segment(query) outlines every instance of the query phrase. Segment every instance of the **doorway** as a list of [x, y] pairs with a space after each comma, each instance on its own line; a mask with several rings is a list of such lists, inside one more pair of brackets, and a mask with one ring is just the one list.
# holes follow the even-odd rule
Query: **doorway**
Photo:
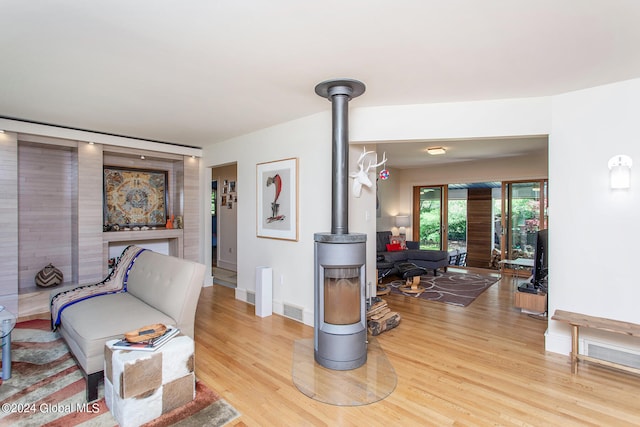
[[471, 183], [413, 187], [413, 229], [412, 240], [419, 242], [421, 249], [442, 250], [449, 252], [451, 260], [464, 260], [466, 266], [481, 268], [498, 268], [497, 262], [501, 259], [514, 259], [518, 257], [532, 257], [537, 231], [547, 227], [547, 180], [537, 180], [535, 181], [514, 181]]
[[548, 180], [538, 180], [536, 181], [510, 181], [502, 183], [502, 193], [504, 197], [501, 203], [502, 211], [501, 225], [502, 229], [501, 252], [502, 259], [533, 258], [535, 250], [537, 231], [548, 228]]
[[447, 214], [447, 207], [445, 202], [448, 198], [447, 193], [447, 186], [440, 185], [438, 186], [415, 186], [413, 193], [413, 223], [412, 227], [413, 233], [412, 240], [418, 241], [420, 245], [420, 249], [437, 250], [447, 250], [447, 243], [442, 237], [446, 232], [447, 223], [444, 219]]
[[233, 287], [237, 285], [237, 214], [241, 200], [239, 196], [240, 187], [237, 182], [237, 163], [213, 167], [211, 171], [212, 188], [211, 193], [211, 211], [212, 269], [213, 283]]

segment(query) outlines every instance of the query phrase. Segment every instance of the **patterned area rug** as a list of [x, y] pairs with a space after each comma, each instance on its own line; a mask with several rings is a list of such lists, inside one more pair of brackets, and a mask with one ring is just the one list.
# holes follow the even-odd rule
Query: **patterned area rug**
[[432, 301], [436, 301], [459, 306], [466, 306], [470, 304], [481, 294], [500, 279], [489, 275], [484, 275], [472, 273], [455, 272], [450, 270], [436, 277], [429, 275], [421, 276], [419, 286], [425, 289], [417, 293], [403, 292], [400, 288], [405, 285], [405, 280], [395, 280], [389, 283], [392, 294], [399, 294]]
[[[117, 422], [110, 412], [103, 397], [97, 401], [89, 404], [85, 403], [85, 380], [64, 342], [56, 332], [51, 332], [49, 320], [33, 320], [19, 323], [12, 333], [12, 377], [0, 384], [0, 426], [62, 426], [66, 427], [83, 425], [100, 426], [117, 426]], [[177, 424], [181, 426], [222, 426], [238, 417], [239, 413], [221, 397], [198, 381], [196, 385], [196, 396], [195, 400], [144, 425], [147, 426], [169, 426]], [[103, 396], [102, 385], [99, 390], [99, 396]]]

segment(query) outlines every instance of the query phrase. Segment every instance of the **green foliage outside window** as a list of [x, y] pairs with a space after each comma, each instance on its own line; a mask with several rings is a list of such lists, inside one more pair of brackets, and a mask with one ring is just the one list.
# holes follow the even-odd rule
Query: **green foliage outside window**
[[[437, 199], [429, 200], [425, 197], [420, 200], [420, 225], [419, 236], [421, 249], [441, 249], [441, 238], [440, 234], [441, 226], [441, 202]], [[511, 204], [511, 218], [515, 232], [520, 233], [532, 234], [538, 231], [540, 227], [539, 215], [540, 201], [532, 198], [513, 198]], [[467, 200], [448, 200], [448, 241], [466, 242], [467, 234]], [[494, 199], [494, 212], [499, 216], [501, 211], [501, 199]]]
[[[420, 220], [420, 247], [423, 249], [441, 249], [440, 223], [440, 201], [424, 201], [421, 205]], [[450, 200], [448, 206], [448, 241], [466, 241], [467, 229], [467, 200]]]
[[440, 249], [440, 200], [422, 200], [420, 208], [420, 230], [419, 234], [420, 238], [420, 249]]
[[467, 200], [450, 200], [448, 206], [448, 241], [466, 241], [467, 237]]
[[540, 204], [539, 200], [529, 199], [514, 199], [512, 202], [512, 215], [513, 223], [518, 227], [526, 227], [526, 232], [534, 232], [538, 231], [539, 225], [538, 219], [539, 215]]

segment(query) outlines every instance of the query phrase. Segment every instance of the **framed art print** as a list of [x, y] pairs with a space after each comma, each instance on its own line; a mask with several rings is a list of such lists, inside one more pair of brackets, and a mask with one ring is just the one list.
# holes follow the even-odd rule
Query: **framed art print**
[[167, 171], [162, 171], [104, 166], [104, 225], [157, 226], [165, 226], [167, 219], [168, 194], [167, 189]]
[[298, 158], [291, 158], [270, 162], [260, 163], [256, 165], [257, 188], [257, 236], [260, 237], [298, 241]]

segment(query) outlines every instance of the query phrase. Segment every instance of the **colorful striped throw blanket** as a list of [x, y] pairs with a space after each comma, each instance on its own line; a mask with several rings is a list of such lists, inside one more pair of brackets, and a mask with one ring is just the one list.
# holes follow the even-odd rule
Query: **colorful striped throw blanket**
[[52, 328], [55, 331], [61, 322], [61, 314], [64, 309], [80, 301], [102, 295], [117, 293], [127, 291], [127, 286], [128, 274], [139, 254], [146, 250], [135, 245], [131, 245], [125, 248], [109, 275], [103, 280], [98, 283], [83, 285], [61, 292], [52, 297], [50, 305]]

